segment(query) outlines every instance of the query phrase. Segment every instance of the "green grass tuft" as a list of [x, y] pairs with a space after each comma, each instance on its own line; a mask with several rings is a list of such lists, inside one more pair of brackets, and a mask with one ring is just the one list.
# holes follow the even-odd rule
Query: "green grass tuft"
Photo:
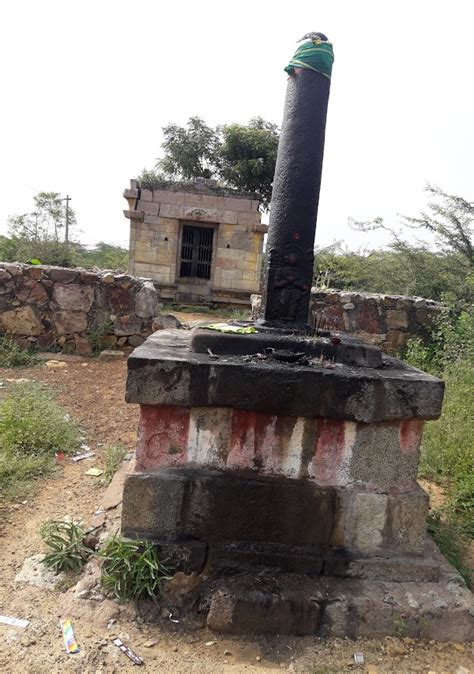
[[81, 434], [78, 427], [55, 401], [51, 392], [31, 382], [16, 383], [0, 404], [0, 450], [37, 456], [44, 455], [53, 455], [58, 451], [71, 453], [78, 449], [81, 443]]

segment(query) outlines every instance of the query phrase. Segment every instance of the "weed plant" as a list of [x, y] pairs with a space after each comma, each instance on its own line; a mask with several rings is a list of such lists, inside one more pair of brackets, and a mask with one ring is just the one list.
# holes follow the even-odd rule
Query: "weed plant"
[[111, 481], [120, 467], [127, 452], [126, 448], [120, 445], [111, 447], [105, 449], [106, 459], [104, 473], [102, 477], [102, 484], [108, 485]]
[[0, 367], [11, 368], [25, 366], [31, 366], [37, 364], [38, 360], [32, 350], [26, 349], [22, 347], [11, 338], [12, 337], [4, 336], [0, 336]]
[[44, 557], [43, 562], [47, 567], [57, 573], [62, 572], [79, 572], [93, 552], [84, 542], [84, 538], [86, 533], [83, 527], [79, 524], [73, 521], [47, 521], [41, 527], [40, 534], [46, 544], [50, 550]]
[[98, 554], [103, 560], [101, 580], [101, 587], [105, 593], [121, 600], [128, 600], [133, 599], [137, 601], [144, 599], [156, 600], [157, 595], [162, 594], [165, 582], [171, 578], [170, 569], [156, 558], [154, 545], [150, 541], [126, 540], [115, 536], [110, 538]]

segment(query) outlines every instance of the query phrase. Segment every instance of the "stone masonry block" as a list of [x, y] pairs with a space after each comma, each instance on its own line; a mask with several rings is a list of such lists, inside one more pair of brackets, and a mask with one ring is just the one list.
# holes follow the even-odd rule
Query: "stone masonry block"
[[250, 199], [244, 198], [235, 198], [225, 197], [225, 209], [228, 210], [240, 212], [251, 212], [251, 203]]
[[137, 210], [142, 211], [145, 215], [157, 216], [160, 210], [160, 205], [154, 202], [148, 201], [140, 201], [139, 205]]
[[256, 225], [260, 224], [261, 220], [260, 213], [244, 212], [238, 212], [238, 225]]
[[236, 225], [238, 220], [238, 212], [230, 210], [223, 210], [218, 212], [219, 222], [232, 225]]
[[180, 191], [164, 190], [154, 190], [153, 195], [153, 200], [162, 204], [179, 205], [184, 205], [184, 193]]
[[386, 310], [386, 319], [387, 329], [389, 330], [408, 329], [408, 317], [406, 311], [400, 310]]
[[153, 191], [146, 189], [141, 189], [140, 194], [140, 201], [142, 201], [149, 202], [153, 200]]
[[[412, 488], [416, 482], [417, 476], [419, 440], [421, 436], [421, 427], [419, 431], [418, 445], [408, 451], [403, 451], [401, 447], [401, 426], [411, 422], [386, 422], [375, 424], [357, 424], [352, 447], [348, 475], [350, 482], [363, 482], [383, 491], [393, 488]], [[402, 435], [408, 435], [408, 428]]]
[[160, 217], [173, 218], [184, 218], [184, 206], [176, 204], [169, 204], [161, 203], [159, 213]]
[[388, 496], [386, 494], [368, 493], [364, 493], [360, 492], [355, 495], [355, 499], [353, 504], [352, 519], [353, 532], [352, 533], [352, 542], [355, 549], [363, 553], [373, 553], [382, 549], [384, 540], [383, 535], [387, 517]]
[[426, 535], [426, 520], [429, 508], [429, 497], [420, 486], [416, 485], [412, 491], [389, 496], [388, 507], [388, 525], [384, 536], [386, 545], [410, 553], [422, 553], [425, 547]]

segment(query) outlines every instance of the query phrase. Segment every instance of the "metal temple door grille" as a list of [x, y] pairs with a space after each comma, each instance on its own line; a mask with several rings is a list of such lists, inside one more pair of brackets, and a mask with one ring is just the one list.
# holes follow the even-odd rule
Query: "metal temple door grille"
[[180, 277], [195, 277], [205, 279], [210, 279], [213, 241], [213, 228], [207, 228], [188, 226], [183, 226], [181, 254]]

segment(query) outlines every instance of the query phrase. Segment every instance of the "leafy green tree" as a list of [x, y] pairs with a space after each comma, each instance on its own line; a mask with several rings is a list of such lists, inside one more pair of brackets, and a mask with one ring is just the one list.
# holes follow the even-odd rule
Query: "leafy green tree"
[[259, 117], [250, 120], [248, 125], [235, 124], [210, 127], [199, 117], [191, 117], [184, 128], [173, 123], [163, 127], [164, 140], [162, 144], [164, 156], [158, 160], [154, 170], [144, 170], [139, 177], [140, 186], [151, 188], [166, 180], [191, 180], [195, 178], [213, 178], [219, 180], [226, 186], [243, 191], [250, 191], [258, 194], [263, 208], [267, 209], [270, 202], [277, 153], [279, 134], [277, 126]]
[[218, 151], [219, 157], [219, 174], [225, 183], [240, 190], [260, 193], [262, 206], [267, 209], [271, 199], [279, 136], [278, 127], [274, 124], [257, 117], [251, 120], [247, 126], [235, 124], [220, 127], [220, 131], [222, 140]]
[[158, 160], [156, 166], [159, 172], [170, 179], [192, 180], [197, 177], [210, 178], [216, 173], [217, 149], [219, 142], [217, 130], [210, 127], [199, 117], [191, 117], [188, 121], [186, 127], [181, 127], [175, 124], [170, 124], [162, 128], [164, 137], [162, 145], [165, 154], [163, 158]]

